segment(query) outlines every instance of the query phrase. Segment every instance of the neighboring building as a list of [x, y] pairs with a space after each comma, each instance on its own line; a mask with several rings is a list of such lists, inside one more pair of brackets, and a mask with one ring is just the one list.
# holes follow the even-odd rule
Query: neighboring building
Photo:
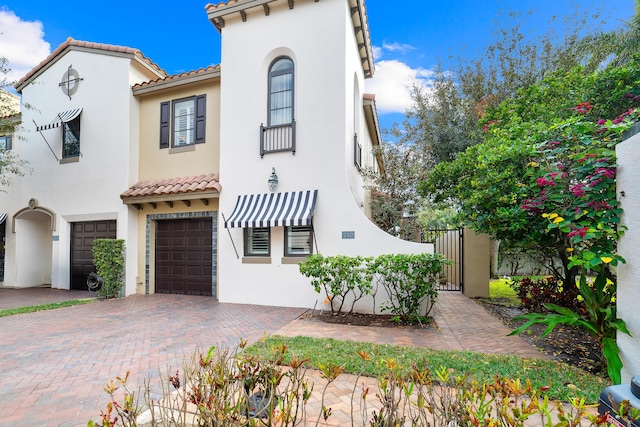
[[[131, 215], [118, 196], [123, 190], [138, 178], [139, 105], [130, 91], [133, 84], [165, 76], [164, 72], [135, 49], [79, 41], [68, 39], [16, 84], [24, 102], [34, 106], [22, 110], [22, 124], [19, 138], [13, 138], [13, 150], [28, 163], [28, 171], [0, 195], [1, 212], [6, 214], [5, 258], [4, 287], [26, 287], [44, 285], [65, 289], [86, 289], [86, 275], [93, 269], [91, 243], [94, 237], [124, 238], [128, 247], [136, 247], [137, 216]], [[126, 263], [127, 283], [135, 283], [136, 262], [135, 251], [128, 251]]]
[[[0, 88], [0, 186], [11, 180], [12, 175], [2, 170], [8, 162], [14, 163], [7, 155], [12, 152], [13, 138], [14, 129], [19, 126], [21, 121], [20, 108], [20, 98], [16, 95]], [[5, 248], [6, 226], [7, 213], [3, 211], [0, 204], [0, 284], [4, 279]]]
[[[38, 112], [24, 112], [23, 123], [29, 130], [20, 146], [21, 155], [32, 162], [33, 174], [23, 177], [0, 201], [12, 225], [8, 234], [6, 286], [31, 286], [50, 283], [53, 287], [74, 289], [77, 252], [86, 252], [93, 237], [111, 236], [126, 239], [127, 253], [125, 294], [162, 292], [200, 294], [228, 302], [313, 307], [320, 299], [297, 267], [310, 253], [357, 255], [433, 252], [433, 246], [403, 241], [380, 231], [369, 219], [369, 197], [359, 170], [364, 167], [383, 168], [372, 149], [381, 142], [374, 97], [363, 93], [364, 81], [375, 72], [364, 0], [231, 0], [205, 8], [212, 25], [222, 34], [222, 64], [170, 77], [134, 49], [68, 40], [17, 84], [24, 100], [38, 107]], [[84, 262], [78, 272], [79, 284], [92, 266]], [[80, 138], [80, 150], [66, 137], [69, 133]], [[104, 227], [103, 234], [91, 234], [91, 228]]]

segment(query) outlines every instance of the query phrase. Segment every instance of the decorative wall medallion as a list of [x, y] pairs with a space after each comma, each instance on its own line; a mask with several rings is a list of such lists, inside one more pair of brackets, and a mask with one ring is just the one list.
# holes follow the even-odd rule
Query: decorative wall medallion
[[28, 202], [28, 207], [31, 209], [35, 209], [38, 205], [38, 200], [34, 198], [31, 198]]
[[68, 96], [71, 101], [71, 95], [75, 94], [79, 86], [79, 82], [85, 79], [79, 77], [77, 70], [73, 69], [71, 64], [68, 69], [63, 75], [61, 83], [59, 85], [64, 94]]

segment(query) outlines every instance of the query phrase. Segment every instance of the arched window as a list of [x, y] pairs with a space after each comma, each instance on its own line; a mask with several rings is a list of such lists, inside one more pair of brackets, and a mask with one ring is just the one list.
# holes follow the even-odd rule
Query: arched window
[[285, 124], [289, 124], [293, 122], [294, 75], [294, 68], [293, 61], [287, 57], [279, 57], [271, 65], [269, 69], [269, 87], [268, 110], [268, 126], [275, 126]]

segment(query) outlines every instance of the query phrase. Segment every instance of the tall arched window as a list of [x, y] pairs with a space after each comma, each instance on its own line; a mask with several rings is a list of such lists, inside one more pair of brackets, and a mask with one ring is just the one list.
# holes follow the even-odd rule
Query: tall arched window
[[275, 126], [285, 124], [289, 124], [293, 122], [294, 74], [294, 68], [293, 61], [287, 57], [279, 57], [271, 65], [269, 71], [269, 88], [268, 111], [268, 126]]

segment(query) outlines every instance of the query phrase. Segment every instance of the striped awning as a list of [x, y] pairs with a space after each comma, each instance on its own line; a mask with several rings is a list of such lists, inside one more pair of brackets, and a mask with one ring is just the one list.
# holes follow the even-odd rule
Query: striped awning
[[55, 118], [48, 124], [36, 127], [37, 131], [41, 131], [59, 127], [62, 123], [66, 123], [71, 121], [80, 115], [82, 111], [82, 108], [75, 109], [63, 112], [57, 114]]
[[310, 225], [316, 204], [317, 190], [309, 190], [305, 191], [263, 194], [239, 195], [234, 209], [229, 219], [225, 221], [225, 228], [233, 228], [292, 226]]
[[7, 214], [5, 213], [1, 213], [0, 211], [0, 225], [3, 224], [7, 217]]

